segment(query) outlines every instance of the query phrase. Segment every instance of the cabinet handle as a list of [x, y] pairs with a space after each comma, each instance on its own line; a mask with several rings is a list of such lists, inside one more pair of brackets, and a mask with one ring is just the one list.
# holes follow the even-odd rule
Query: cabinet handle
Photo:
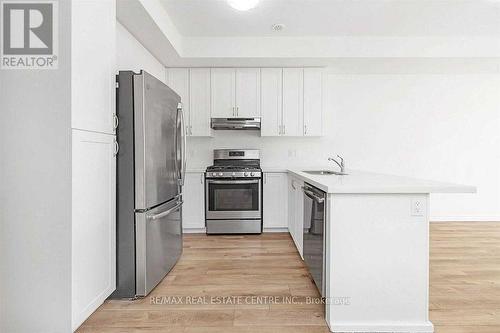
[[113, 125], [114, 129], [117, 129], [119, 124], [119, 120], [117, 115], [115, 112], [113, 115]]
[[236, 110], [236, 116], [239, 116], [239, 108], [237, 105]]
[[203, 175], [204, 176], [203, 172], [200, 176], [200, 183], [203, 184], [203, 177], [204, 179]]
[[307, 125], [304, 125], [304, 133], [306, 136], [307, 132]]
[[114, 143], [114, 150], [113, 155], [116, 156], [118, 155], [119, 149], [119, 145], [117, 140], [115, 140]]
[[234, 118], [236, 114], [235, 113], [235, 109], [237, 109], [233, 106], [232, 108], [233, 112], [233, 116]]
[[283, 125], [283, 129], [282, 133], [283, 135], [286, 134], [286, 127], [287, 126]]
[[189, 128], [189, 132], [192, 137], [192, 125], [190, 125]]

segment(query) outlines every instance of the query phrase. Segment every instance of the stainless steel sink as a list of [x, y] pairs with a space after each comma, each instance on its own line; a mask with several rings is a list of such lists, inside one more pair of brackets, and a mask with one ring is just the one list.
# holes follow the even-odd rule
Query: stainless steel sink
[[338, 171], [322, 170], [313, 170], [311, 171], [303, 171], [303, 172], [314, 175], [347, 175], [347, 173], [337, 172]]

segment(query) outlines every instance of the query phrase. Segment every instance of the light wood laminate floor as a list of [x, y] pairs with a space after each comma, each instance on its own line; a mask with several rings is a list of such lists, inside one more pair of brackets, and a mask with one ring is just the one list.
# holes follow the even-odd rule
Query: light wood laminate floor
[[[184, 239], [184, 254], [174, 269], [146, 299], [132, 301], [107, 301], [82, 325], [78, 332], [167, 332], [199, 333], [248, 332], [272, 333], [277, 332], [328, 332], [324, 319], [323, 305], [310, 304], [289, 304], [291, 300], [306, 303], [308, 298], [319, 296], [288, 234], [269, 234], [255, 236], [211, 236], [187, 234]], [[500, 223], [432, 223], [431, 230], [430, 315], [438, 333], [500, 333]], [[251, 296], [269, 296], [268, 300], [255, 298]], [[238, 300], [229, 296], [241, 296]]]

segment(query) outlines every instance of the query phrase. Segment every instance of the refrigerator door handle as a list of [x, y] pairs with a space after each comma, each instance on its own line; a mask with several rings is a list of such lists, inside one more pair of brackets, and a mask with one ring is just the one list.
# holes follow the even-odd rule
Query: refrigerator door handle
[[148, 219], [155, 220], [160, 219], [170, 214], [182, 206], [183, 202], [184, 201], [179, 201], [177, 205], [163, 212], [153, 215], [146, 215], [147, 220]]
[[177, 109], [176, 121], [176, 125], [174, 138], [175, 156], [175, 170], [177, 178], [177, 183], [179, 183], [180, 173], [179, 158], [178, 160], [179, 154], [179, 130], [180, 124], [179, 126], [180, 120], [180, 112], [179, 105]]
[[181, 161], [180, 174], [179, 185], [182, 186], [184, 185], [185, 176], [186, 168], [186, 143], [187, 145], [186, 138], [187, 136], [185, 124], [184, 114], [182, 106], [182, 103], [179, 103], [178, 107], [178, 111], [181, 117], [181, 125], [180, 127], [182, 131], [181, 134], [181, 140], [182, 144], [181, 149]]

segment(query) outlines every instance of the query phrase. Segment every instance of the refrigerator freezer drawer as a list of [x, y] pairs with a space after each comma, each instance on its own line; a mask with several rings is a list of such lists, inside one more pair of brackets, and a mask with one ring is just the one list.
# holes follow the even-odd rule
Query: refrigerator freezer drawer
[[170, 202], [144, 213], [136, 213], [136, 296], [146, 296], [165, 276], [173, 267], [179, 258], [182, 252], [182, 201], [177, 201]]

